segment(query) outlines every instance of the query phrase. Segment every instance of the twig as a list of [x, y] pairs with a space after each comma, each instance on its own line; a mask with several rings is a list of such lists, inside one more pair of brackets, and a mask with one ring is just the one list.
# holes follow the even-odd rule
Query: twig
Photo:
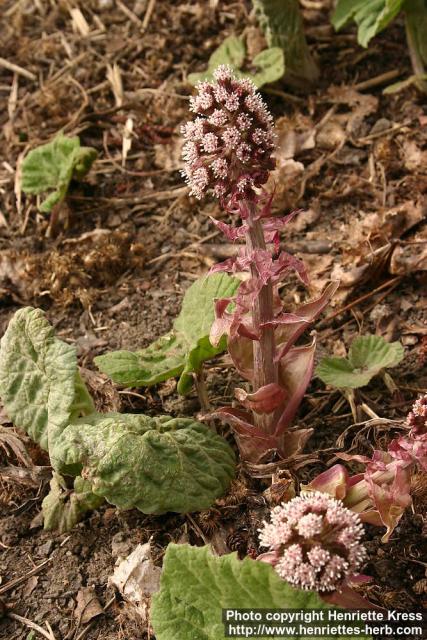
[[116, 3], [118, 7], [130, 20], [143, 29], [143, 24], [140, 18], [132, 11], [120, 0], [116, 0]]
[[49, 632], [44, 630], [44, 629], [34, 622], [24, 617], [14, 613], [8, 612], [8, 617], [12, 619], [22, 623], [39, 633], [49, 640], [56, 640], [51, 628]]
[[366, 403], [363, 403], [362, 402], [361, 407], [366, 414], [371, 418], [376, 419], [380, 419], [380, 415], [379, 417]]
[[280, 90], [269, 88], [265, 89], [263, 89], [264, 92], [268, 94], [277, 96], [282, 98], [285, 100], [299, 104], [303, 103], [306, 101], [302, 98], [294, 95]]
[[352, 301], [343, 307], [339, 309], [329, 316], [322, 322], [318, 325], [318, 329], [323, 329], [329, 324], [331, 320], [356, 306], [360, 303], [371, 297], [377, 293], [385, 288], [391, 287], [396, 284], [396, 285], [402, 280], [402, 276], [397, 276], [369, 292]]
[[338, 437], [336, 441], [337, 448], [342, 448], [344, 445], [345, 439], [348, 433], [352, 430], [357, 428], [359, 434], [363, 429], [379, 426], [387, 426], [397, 428], [402, 426], [402, 421], [395, 420], [384, 418], [378, 417], [376, 418], [371, 418], [367, 420], [361, 422], [357, 422], [351, 425], [344, 430]]
[[[201, 370], [195, 373], [194, 378], [195, 385], [201, 408], [203, 412], [207, 412], [211, 409], [211, 405], [209, 399], [206, 386], [205, 377], [203, 367]], [[215, 429], [213, 425], [211, 425], [213, 429]]]
[[31, 80], [37, 80], [37, 76], [33, 73], [13, 63], [12, 63], [5, 59], [0, 57], [0, 66], [13, 72], [23, 76]]
[[359, 91], [372, 88], [385, 83], [401, 75], [402, 71], [398, 69], [394, 69], [386, 72], [374, 77], [364, 81], [354, 84], [352, 88]]
[[192, 516], [188, 513], [186, 516], [189, 520], [196, 532], [203, 541], [205, 545], [209, 545], [209, 541], [208, 541], [200, 528], [194, 520]]
[[146, 10], [142, 24], [142, 29], [144, 32], [147, 28], [151, 18], [153, 11], [155, 7], [156, 0], [149, 0], [149, 3]]
[[[98, 202], [104, 202], [108, 204], [131, 204], [135, 205], [149, 201], [162, 201], [177, 197], [178, 196], [188, 192], [189, 188], [187, 186], [163, 191], [148, 193], [142, 196], [132, 197], [114, 198], [103, 197], [97, 198]], [[91, 198], [80, 196], [68, 196], [69, 200], [80, 201], [84, 201], [91, 200]]]
[[24, 582], [30, 577], [36, 574], [49, 563], [52, 561], [53, 557], [52, 556], [47, 559], [22, 576], [13, 579], [0, 588], [0, 595], [6, 592]]
[[412, 122], [403, 122], [405, 123], [395, 124], [394, 126], [384, 130], [373, 133], [363, 137], [357, 138], [354, 142], [361, 143], [369, 142], [376, 139], [396, 132], [404, 128], [409, 126]]

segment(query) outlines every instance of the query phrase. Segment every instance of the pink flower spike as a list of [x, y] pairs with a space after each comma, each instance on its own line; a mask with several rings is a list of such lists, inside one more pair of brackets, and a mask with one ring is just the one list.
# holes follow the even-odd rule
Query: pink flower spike
[[260, 530], [260, 544], [270, 550], [259, 558], [273, 565], [280, 576], [295, 587], [317, 591], [324, 593], [338, 590], [359, 568], [365, 559], [366, 552], [361, 542], [363, 528], [359, 516], [348, 509], [341, 502], [323, 493], [316, 492], [303, 494], [272, 510], [271, 523], [264, 523], [264, 527]]
[[[192, 194], [199, 198], [207, 192], [211, 192], [222, 200], [229, 203], [235, 199], [247, 197], [253, 201], [256, 197], [254, 187], [260, 187], [267, 181], [269, 172], [274, 168], [275, 162], [272, 156], [274, 143], [273, 122], [265, 104], [252, 83], [235, 78], [230, 67], [222, 65], [214, 71], [214, 82], [204, 82], [197, 85], [198, 95], [191, 98], [190, 107], [198, 116], [195, 120], [186, 124], [182, 129], [186, 144], [198, 141], [197, 154], [192, 146], [193, 153], [184, 153], [185, 166], [184, 171]], [[208, 166], [212, 168], [201, 186], [198, 170]]]

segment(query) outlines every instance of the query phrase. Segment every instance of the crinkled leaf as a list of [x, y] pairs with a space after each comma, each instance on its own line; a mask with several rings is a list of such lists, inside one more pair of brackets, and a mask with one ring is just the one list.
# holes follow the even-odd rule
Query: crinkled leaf
[[181, 374], [185, 365], [185, 349], [174, 334], [169, 334], [159, 338], [146, 348], [135, 352], [121, 350], [96, 357], [94, 360], [99, 369], [117, 383], [126, 386], [150, 386]]
[[335, 11], [332, 17], [332, 22], [337, 31], [351, 20], [355, 21], [358, 27], [358, 41], [362, 46], [366, 47], [371, 39], [389, 25], [392, 20], [396, 17], [402, 8], [405, 0], [339, 0]]
[[72, 418], [94, 411], [93, 403], [78, 372], [75, 348], [56, 338], [52, 327], [46, 319], [43, 310], [28, 307], [16, 311], [1, 341], [0, 352], [0, 394], [9, 417], [17, 426], [24, 429], [33, 440], [46, 450], [50, 448], [51, 441], [67, 426]]
[[[175, 638], [182, 640], [220, 640], [225, 638], [222, 617], [222, 609], [226, 608], [235, 609], [302, 609], [311, 608], [327, 610], [331, 608], [313, 592], [294, 589], [290, 585], [280, 578], [269, 564], [247, 558], [240, 561], [235, 553], [219, 557], [213, 555], [208, 547], [194, 547], [184, 544], [169, 544], [164, 559], [160, 590], [152, 599], [151, 621], [157, 640], [171, 640]], [[301, 637], [288, 635], [287, 638]], [[367, 636], [356, 636], [363, 639]]]
[[58, 467], [66, 468], [79, 462], [83, 465], [82, 476], [90, 481], [93, 493], [124, 509], [136, 507], [145, 513], [163, 513], [169, 511], [184, 513], [208, 508], [220, 496], [225, 492], [234, 474], [235, 464], [233, 451], [225, 440], [212, 432], [208, 427], [191, 419], [162, 416], [154, 418], [142, 415], [112, 413], [108, 414], [93, 414], [68, 427], [57, 444], [55, 455]]
[[350, 348], [348, 358], [331, 357], [322, 359], [315, 372], [324, 383], [340, 388], [358, 388], [369, 384], [370, 380], [383, 369], [393, 367], [400, 363], [404, 356], [403, 346], [399, 342], [389, 343], [380, 336], [368, 335], [355, 338]]
[[209, 340], [209, 333], [214, 320], [214, 302], [216, 298], [232, 297], [240, 284], [239, 280], [224, 274], [214, 274], [201, 278], [192, 284], [185, 294], [180, 314], [176, 319], [171, 333], [157, 340], [148, 347], [136, 352], [121, 351], [109, 353], [95, 358], [96, 365], [117, 383], [129, 386], [149, 386], [173, 377], [179, 375], [178, 392], [182, 394], [188, 393], [193, 384], [193, 373], [200, 370], [204, 361], [210, 359], [223, 352], [227, 346], [225, 336], [220, 342], [217, 347], [213, 347]]
[[99, 507], [103, 503], [103, 498], [92, 493], [90, 482], [78, 476], [74, 479], [74, 490], [68, 489], [64, 478], [59, 474], [54, 471], [50, 486], [50, 492], [44, 499], [42, 503], [42, 510], [44, 518], [44, 530], [56, 530], [63, 533], [73, 528], [75, 524], [79, 522], [87, 512], [91, 511]]
[[60, 133], [50, 142], [30, 151], [24, 160], [22, 166], [22, 190], [27, 193], [38, 194], [52, 191], [40, 206], [41, 212], [50, 212], [55, 204], [61, 201], [66, 196], [70, 182], [73, 177], [82, 178], [87, 174], [97, 156], [96, 150], [89, 147], [81, 147], [79, 137], [67, 137]]

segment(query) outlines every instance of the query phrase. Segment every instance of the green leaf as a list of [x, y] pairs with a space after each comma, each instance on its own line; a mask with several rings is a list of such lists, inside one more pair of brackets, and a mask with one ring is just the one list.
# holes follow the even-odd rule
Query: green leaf
[[283, 77], [285, 70], [285, 59], [283, 51], [277, 47], [274, 47], [261, 51], [253, 60], [251, 65], [260, 70], [255, 73], [250, 75], [250, 77], [256, 86], [259, 87], [276, 81]]
[[35, 442], [39, 443], [42, 448], [49, 450], [51, 441], [70, 423], [71, 417], [94, 411], [93, 403], [77, 370], [77, 360], [75, 348], [56, 338], [52, 326], [48, 323], [42, 310], [27, 307], [17, 311], [11, 320], [0, 344], [0, 394], [9, 418], [19, 427], [25, 430]]
[[30, 151], [24, 160], [22, 166], [22, 188], [25, 193], [38, 194], [53, 191], [40, 205], [40, 212], [50, 212], [54, 206], [65, 198], [71, 181], [73, 177], [81, 179], [87, 174], [97, 156], [96, 150], [89, 147], [80, 147], [80, 141], [78, 137], [67, 137], [60, 133], [50, 142]]
[[354, 20], [358, 26], [358, 41], [362, 46], [367, 47], [370, 40], [388, 26], [401, 10], [405, 0], [339, 0], [335, 11], [332, 17], [332, 23], [337, 31], [351, 20]]
[[400, 342], [387, 343], [383, 337], [374, 335], [367, 335], [355, 338], [352, 343], [349, 352], [349, 360], [354, 368], [364, 368], [378, 372], [383, 369], [397, 366], [402, 360], [404, 356], [404, 349]]
[[207, 72], [201, 72], [189, 74], [188, 81], [193, 85], [197, 84], [199, 81], [212, 80], [213, 76], [213, 72], [217, 66], [225, 64], [233, 67], [233, 69], [238, 70], [242, 67], [246, 54], [245, 46], [242, 38], [235, 36], [228, 36], [212, 54], [209, 59]]
[[211, 506], [215, 499], [225, 492], [234, 475], [235, 466], [234, 453], [225, 440], [212, 432], [208, 427], [191, 419], [162, 416], [154, 418], [142, 415], [110, 413], [106, 414], [93, 414], [69, 426], [63, 433], [57, 444], [55, 455], [60, 470], [82, 462], [82, 476], [91, 482], [92, 492], [124, 510], [135, 507], [146, 513], [160, 514], [170, 511], [182, 513], [205, 509]]
[[218, 48], [214, 51], [209, 60], [209, 68], [214, 69], [218, 66], [224, 64], [228, 64], [237, 69], [241, 68], [245, 59], [246, 51], [242, 37], [233, 36], [229, 36], [222, 42]]
[[305, 37], [303, 21], [298, 0], [252, 0], [256, 15], [270, 48], [280, 48], [284, 56], [283, 63], [286, 67], [287, 75], [304, 79], [310, 82], [316, 81], [319, 74], [317, 67], [311, 56]]
[[340, 388], [359, 388], [367, 385], [373, 377], [384, 369], [393, 367], [400, 363], [404, 356], [404, 350], [400, 342], [387, 343], [381, 336], [369, 335], [355, 338], [349, 350], [348, 358], [331, 357], [322, 359], [316, 370], [316, 374], [325, 383]]
[[[213, 555], [208, 547], [194, 547], [184, 544], [169, 544], [165, 555], [159, 592], [152, 597], [151, 621], [157, 640], [170, 640], [175, 637], [181, 640], [220, 640], [225, 638], [222, 617], [222, 609], [303, 609], [312, 608], [326, 610], [331, 608], [313, 592], [294, 589], [290, 585], [280, 578], [269, 564], [247, 558], [241, 561], [235, 553], [219, 557]], [[287, 635], [287, 639], [301, 636]], [[361, 639], [367, 636], [356, 636]]]
[[44, 518], [44, 530], [56, 530], [60, 533], [66, 532], [73, 528], [75, 524], [79, 522], [87, 512], [91, 511], [99, 507], [103, 502], [103, 498], [92, 494], [90, 482], [78, 475], [74, 480], [74, 490], [68, 489], [64, 478], [59, 474], [54, 471], [50, 485], [50, 492], [44, 499], [42, 503], [42, 510]]
[[149, 386], [179, 375], [178, 392], [184, 394], [189, 392], [193, 384], [193, 372], [199, 372], [204, 362], [223, 352], [226, 347], [226, 338], [222, 339], [216, 348], [209, 343], [209, 333], [214, 320], [214, 299], [234, 296], [240, 284], [239, 280], [222, 273], [203, 277], [192, 284], [185, 294], [180, 314], [176, 319], [171, 333], [158, 339], [148, 347], [133, 353], [128, 351], [112, 352], [95, 358], [95, 362], [100, 370], [110, 376], [114, 382], [128, 386]]
[[217, 347], [213, 347], [209, 340], [210, 331], [215, 318], [214, 309], [214, 299], [233, 297], [236, 293], [241, 281], [224, 273], [217, 273], [200, 278], [191, 285], [184, 296], [181, 311], [174, 323], [174, 331], [179, 341], [183, 343], [185, 351], [185, 369], [178, 383], [178, 393], [185, 394], [191, 389], [193, 382], [192, 373], [200, 370], [205, 360], [211, 359], [226, 350], [226, 338], [222, 339]]
[[181, 374], [185, 366], [185, 347], [174, 334], [169, 334], [159, 338], [146, 348], [135, 352], [122, 350], [95, 357], [94, 361], [101, 371], [107, 375], [118, 384], [136, 387], [153, 385]]
[[277, 47], [266, 49], [256, 56], [251, 62], [250, 66], [260, 70], [253, 73], [242, 70], [246, 56], [246, 49], [242, 38], [235, 36], [228, 36], [221, 44], [210, 57], [207, 70], [203, 72], [189, 74], [188, 79], [190, 83], [194, 85], [201, 81], [209, 81], [213, 79], [213, 72], [218, 66], [223, 64], [231, 66], [234, 70], [236, 77], [242, 78], [246, 77], [251, 79], [258, 88], [268, 83], [274, 82], [279, 79], [284, 75], [285, 67], [283, 51]]

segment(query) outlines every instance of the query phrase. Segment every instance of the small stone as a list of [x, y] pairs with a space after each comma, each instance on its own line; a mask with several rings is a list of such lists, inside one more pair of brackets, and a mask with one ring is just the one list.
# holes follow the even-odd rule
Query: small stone
[[52, 550], [53, 546], [53, 542], [52, 540], [48, 540], [48, 541], [41, 545], [38, 550], [40, 555], [47, 556], [49, 555]]
[[392, 122], [386, 118], [381, 118], [377, 120], [373, 126], [370, 131], [370, 135], [380, 133], [392, 127]]
[[407, 336], [402, 336], [401, 341], [404, 346], [412, 346], [418, 343], [418, 339], [417, 336], [413, 335], [405, 335]]
[[111, 552], [113, 557], [118, 558], [124, 558], [128, 556], [131, 551], [133, 546], [129, 539], [124, 539], [123, 534], [121, 532], [113, 536], [111, 544]]

